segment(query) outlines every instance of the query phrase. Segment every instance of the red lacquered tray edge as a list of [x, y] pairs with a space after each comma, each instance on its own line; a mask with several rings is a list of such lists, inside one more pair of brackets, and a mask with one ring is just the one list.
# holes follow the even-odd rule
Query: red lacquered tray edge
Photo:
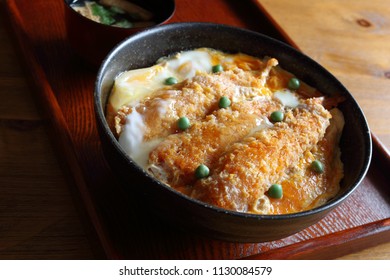
[[[77, 151], [73, 149], [70, 133], [54, 93], [47, 79], [45, 73], [28, 44], [29, 40], [28, 36], [19, 30], [17, 23], [22, 18], [13, 0], [6, 0], [6, 7], [10, 16], [10, 21], [15, 34], [19, 49], [22, 54], [32, 79], [33, 84], [44, 112], [50, 117], [51, 127], [56, 134], [56, 139], [52, 142], [58, 146], [61, 151], [67, 151], [66, 154], [62, 154], [67, 160], [66, 167], [70, 174], [74, 184], [76, 184], [81, 196], [82, 203], [86, 210], [89, 220], [96, 235], [97, 241], [102, 247], [97, 253], [100, 257], [104, 255], [109, 258], [119, 258], [111, 242], [107, 237], [104, 227], [101, 222], [94, 209], [94, 204], [89, 196], [85, 181], [76, 156]], [[390, 241], [390, 218], [389, 218], [339, 232], [316, 238], [248, 257], [255, 259], [282, 259], [289, 258], [293, 259], [306, 258], [330, 258], [335, 257], [381, 243]], [[386, 167], [381, 170], [386, 170], [390, 165], [390, 157], [388, 152], [384, 146], [376, 136], [372, 134], [373, 144], [373, 162], [379, 162]], [[286, 37], [287, 42], [296, 47], [296, 45], [257, 1], [254, 1], [259, 8], [276, 26]]]
[[110, 241], [105, 233], [105, 229], [96, 213], [94, 203], [88, 193], [85, 180], [76, 155], [77, 151], [73, 148], [69, 129], [55, 95], [51, 86], [42, 67], [38, 62], [35, 55], [29, 45], [29, 39], [25, 33], [21, 32], [17, 22], [21, 22], [22, 15], [18, 13], [18, 8], [13, 0], [6, 0], [5, 4], [10, 20], [11, 27], [15, 32], [14, 40], [16, 40], [18, 49], [24, 57], [22, 62], [26, 67], [30, 83], [34, 92], [38, 97], [37, 105], [45, 115], [45, 117], [50, 123], [50, 127], [54, 133], [48, 135], [56, 138], [52, 142], [65, 160], [61, 162], [64, 166], [63, 170], [66, 172], [66, 177], [71, 185], [76, 186], [69, 189], [72, 191], [79, 190], [79, 193], [72, 196], [80, 201], [85, 209], [78, 209], [80, 214], [89, 216], [83, 220], [90, 223], [85, 227], [92, 239], [91, 242], [94, 253], [98, 258], [105, 258], [109, 256], [115, 259], [116, 253]]

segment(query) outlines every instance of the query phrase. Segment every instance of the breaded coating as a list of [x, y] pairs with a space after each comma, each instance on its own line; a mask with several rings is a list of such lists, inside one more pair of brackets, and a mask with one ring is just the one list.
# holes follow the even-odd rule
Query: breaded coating
[[[299, 161], [291, 168], [287, 179], [281, 182], [283, 190], [283, 199], [274, 199], [270, 198], [270, 202], [268, 214], [282, 214], [298, 212], [314, 208], [324, 203], [328, 200], [336, 195], [340, 188], [339, 183], [343, 176], [343, 165], [340, 159], [340, 150], [338, 146], [341, 134], [344, 124], [344, 119], [342, 113], [337, 109], [332, 109], [330, 112], [332, 116], [330, 123], [322, 140], [311, 150], [307, 150]], [[311, 168], [311, 163], [315, 160], [319, 160], [324, 165], [324, 173], [318, 173]]]
[[265, 116], [270, 115], [273, 111], [282, 109], [282, 104], [277, 100], [267, 97], [263, 97], [232, 104], [229, 108], [218, 110], [201, 121], [194, 123], [188, 131], [168, 136], [157, 148], [150, 153], [148, 170], [157, 178], [175, 188], [180, 188], [181, 191], [186, 192], [186, 186], [193, 183], [196, 179], [194, 175], [195, 169], [201, 164], [206, 164], [209, 168], [213, 168], [222, 153], [226, 150], [228, 146], [259, 130], [272, 125]]
[[232, 145], [220, 158], [209, 177], [200, 180], [195, 184], [191, 193], [191, 197], [222, 208], [242, 212], [261, 213], [268, 212], [269, 209], [264, 209], [263, 200], [264, 194], [272, 184], [282, 182], [293, 167], [302, 157], [307, 150], [311, 150], [323, 137], [326, 129], [329, 125], [330, 114], [321, 104], [322, 98], [304, 100], [302, 105], [285, 113], [285, 121], [276, 123], [273, 127], [259, 131], [239, 142]]
[[203, 118], [207, 115], [218, 109], [218, 102], [221, 97], [225, 96], [234, 101], [239, 101], [259, 96], [267, 96], [272, 94], [267, 87], [262, 87], [259, 78], [263, 72], [259, 71], [246, 71], [236, 68], [236, 69], [214, 74], [200, 73], [191, 79], [176, 85], [164, 88], [158, 91], [151, 97], [132, 107], [125, 106], [120, 109], [115, 119], [114, 128], [119, 136], [126, 121], [126, 117], [135, 110], [142, 116], [145, 125], [144, 138], [145, 142], [157, 137], [164, 137], [177, 131], [176, 123], [179, 117], [185, 116], [191, 120], [195, 121]]

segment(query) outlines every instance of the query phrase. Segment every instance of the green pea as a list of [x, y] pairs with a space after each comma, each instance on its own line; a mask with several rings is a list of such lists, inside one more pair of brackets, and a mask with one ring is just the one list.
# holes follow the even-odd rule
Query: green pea
[[220, 99], [218, 104], [219, 108], [226, 108], [230, 106], [231, 104], [231, 102], [229, 98], [225, 96], [222, 96]]
[[279, 199], [283, 197], [283, 189], [281, 185], [279, 184], [272, 184], [267, 193], [268, 193], [268, 196], [272, 198]]
[[296, 90], [300, 87], [300, 83], [299, 79], [298, 79], [294, 77], [290, 79], [288, 83], [288, 88], [292, 90]]
[[208, 167], [206, 165], [202, 164], [201, 164], [196, 168], [195, 173], [195, 177], [199, 179], [204, 178], [208, 176], [210, 172]]
[[185, 130], [189, 128], [191, 124], [190, 125], [190, 120], [186, 117], [182, 117], [178, 119], [177, 124], [179, 129], [181, 130]]
[[223, 70], [223, 68], [221, 64], [216, 64], [218, 65], [214, 65], [212, 68], [212, 72], [215, 73], [222, 72]]
[[174, 77], [170, 77], [166, 79], [165, 82], [166, 85], [172, 85], [178, 83], [178, 80]]
[[324, 166], [322, 162], [318, 160], [314, 160], [311, 164], [311, 166], [312, 170], [316, 172], [317, 173], [323, 173], [324, 171]]
[[270, 117], [273, 122], [279, 122], [283, 121], [284, 117], [284, 113], [281, 111], [275, 111], [271, 113]]

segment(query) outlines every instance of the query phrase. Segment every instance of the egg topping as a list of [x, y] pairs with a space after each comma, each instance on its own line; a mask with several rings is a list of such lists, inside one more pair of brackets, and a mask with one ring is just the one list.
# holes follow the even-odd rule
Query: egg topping
[[[230, 54], [207, 48], [201, 48], [161, 58], [151, 67], [126, 71], [116, 78], [108, 103], [106, 113], [107, 120], [123, 149], [137, 164], [159, 180], [189, 196], [220, 208], [236, 211], [263, 214], [283, 214], [307, 210], [322, 204], [337, 194], [343, 171], [338, 143], [343, 127], [342, 113], [336, 108], [329, 111], [324, 105], [325, 97], [319, 92], [280, 67], [276, 58], [257, 58], [242, 53]], [[322, 165], [323, 172], [314, 172], [311, 164], [316, 161]]]

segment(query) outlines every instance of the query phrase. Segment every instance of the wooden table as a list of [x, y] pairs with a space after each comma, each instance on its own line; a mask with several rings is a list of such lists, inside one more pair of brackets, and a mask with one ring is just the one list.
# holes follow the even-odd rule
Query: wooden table
[[[68, 180], [68, 175], [53, 146], [56, 140], [50, 132], [50, 127], [34, 100], [33, 92], [27, 82], [30, 74], [25, 72], [13, 40], [3, 16], [1, 16], [0, 25], [0, 120], [0, 259], [92, 259], [96, 257], [94, 247], [90, 245], [87, 229], [82, 224], [82, 213], [75, 202], [70, 185], [74, 183]], [[311, 1], [309, 6], [306, 1], [270, 0], [259, 0], [262, 4], [302, 50], [317, 60], [337, 76], [355, 96], [365, 112], [371, 128], [384, 143], [386, 147], [390, 148], [390, 129], [388, 118], [390, 111], [390, 100], [388, 92], [390, 85], [390, 62], [388, 54], [390, 43], [390, 8], [379, 0], [342, 2], [334, 1]], [[390, 242], [340, 257], [344, 259], [390, 259]]]
[[384, 117], [390, 114], [390, 96], [389, 92], [390, 80], [390, 2], [381, 0], [346, 0], [340, 1], [336, 0], [316, 1], [309, 2], [302, 0], [295, 1], [281, 0], [277, 1], [267, 0], [258, 0], [302, 51], [310, 56], [326, 68], [340, 80], [354, 96], [363, 110], [368, 120], [371, 129], [389, 149], [390, 145], [390, 123], [388, 118]]

